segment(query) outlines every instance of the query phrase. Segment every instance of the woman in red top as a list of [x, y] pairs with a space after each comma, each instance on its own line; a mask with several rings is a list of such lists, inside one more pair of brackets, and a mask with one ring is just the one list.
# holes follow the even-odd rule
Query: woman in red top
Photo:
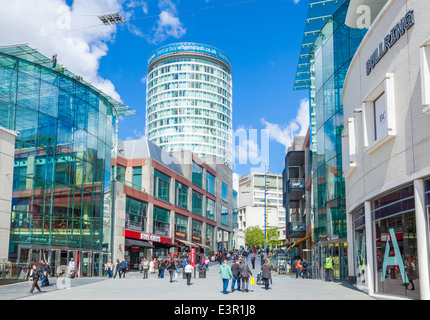
[[300, 271], [302, 270], [301, 261], [301, 259], [298, 259], [298, 262], [297, 262], [295, 267], [296, 271], [296, 279], [298, 279]]

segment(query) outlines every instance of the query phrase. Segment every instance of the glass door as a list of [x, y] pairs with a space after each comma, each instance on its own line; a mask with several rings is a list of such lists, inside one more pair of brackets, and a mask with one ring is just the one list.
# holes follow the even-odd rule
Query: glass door
[[97, 277], [101, 276], [100, 269], [101, 271], [101, 257], [100, 259], [101, 253], [95, 252], [93, 254], [93, 258], [92, 267], [93, 265], [92, 275], [93, 277]]
[[91, 268], [92, 270], [91, 263], [91, 252], [83, 251], [82, 254], [81, 271], [81, 275], [84, 277], [90, 277], [91, 275]]

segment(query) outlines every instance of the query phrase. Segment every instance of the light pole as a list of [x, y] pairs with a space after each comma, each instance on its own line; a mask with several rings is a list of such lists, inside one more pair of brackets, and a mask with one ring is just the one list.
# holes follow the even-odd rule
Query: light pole
[[265, 192], [264, 199], [265, 207], [264, 220], [265, 218], [264, 225], [264, 238], [265, 236], [264, 242], [264, 246], [265, 250], [266, 250], [268, 246], [267, 243], [267, 178], [268, 168], [269, 168], [266, 164], [265, 171]]

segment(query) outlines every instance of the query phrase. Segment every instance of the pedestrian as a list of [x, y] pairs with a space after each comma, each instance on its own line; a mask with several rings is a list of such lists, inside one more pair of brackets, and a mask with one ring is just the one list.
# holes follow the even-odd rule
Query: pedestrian
[[296, 279], [298, 279], [300, 272], [302, 269], [301, 263], [301, 259], [298, 259], [296, 265], [295, 264], [296, 275]]
[[413, 280], [417, 279], [416, 278], [415, 275], [415, 271], [411, 262], [407, 262], [405, 268], [406, 272], [409, 282], [408, 281], [405, 285], [407, 291], [409, 287], [409, 285], [413, 285], [412, 286], [411, 290], [415, 290], [415, 288]]
[[108, 279], [112, 278], [114, 265], [113, 264], [111, 259], [110, 258], [106, 265], [105, 270], [107, 271], [108, 275]]
[[75, 262], [73, 258], [71, 258], [70, 262], [69, 260], [68, 269], [68, 273], [70, 278], [74, 278], [75, 276], [76, 271]]
[[252, 257], [251, 256], [252, 269], [255, 269], [255, 262], [256, 258], [254, 253]]
[[261, 274], [262, 280], [263, 280], [265, 285], [265, 289], [268, 290], [269, 288], [269, 282], [271, 279], [272, 270], [268, 260], [266, 259], [262, 268], [261, 267], [262, 276]]
[[264, 253], [262, 250], [260, 254], [260, 258], [261, 266], [265, 265], [264, 264]]
[[186, 276], [187, 280], [187, 285], [191, 285], [191, 281], [192, 273], [194, 269], [188, 261], [187, 261], [185, 266], [184, 268], [184, 272]]
[[237, 281], [237, 290], [241, 291], [240, 290], [240, 260], [235, 260], [231, 267], [232, 277], [231, 288], [231, 292], [234, 292], [235, 290], [234, 288]]
[[123, 259], [120, 264], [122, 275], [123, 273], [123, 278], [125, 278], [126, 269], [127, 271], [128, 269], [128, 265], [126, 261], [124, 260], [126, 259]]
[[327, 258], [326, 257], [326, 262], [324, 267], [326, 271], [326, 277], [325, 281], [333, 281], [333, 259], [331, 255]]
[[143, 279], [148, 279], [148, 272], [150, 263], [148, 262], [146, 258], [143, 258], [142, 268], [143, 272]]
[[169, 272], [170, 278], [170, 283], [174, 282], [173, 281], [174, 273], [176, 270], [175, 264], [173, 259], [169, 259], [168, 261], [167, 268]]
[[162, 279], [164, 278], [164, 274], [166, 266], [166, 260], [160, 260], [159, 263], [159, 278]]
[[153, 258], [149, 263], [149, 273], [155, 273], [155, 263]]
[[55, 70], [57, 63], [57, 53], [55, 53], [52, 58], [52, 60], [51, 60], [53, 64], [52, 63], [52, 68], [54, 68]]
[[140, 262], [140, 273], [143, 273], [143, 265], [144, 259], [142, 258]]
[[37, 265], [33, 265], [29, 276], [29, 280], [32, 281], [32, 286], [29, 293], [30, 294], [32, 295], [35, 288], [38, 289], [39, 293], [41, 293], [42, 292], [38, 284], [38, 281], [41, 277], [41, 271], [35, 266]]
[[113, 278], [116, 278], [116, 275], [119, 274], [119, 278], [121, 279], [121, 264], [119, 260], [120, 259], [117, 259], [115, 265], [115, 273]]
[[249, 279], [252, 275], [252, 272], [249, 266], [246, 262], [242, 260], [242, 262], [240, 265], [240, 274], [242, 282], [242, 292], [248, 292], [249, 283]]
[[227, 290], [229, 282], [229, 281], [233, 276], [230, 266], [228, 265], [228, 261], [225, 259], [219, 270], [223, 284], [223, 289], [222, 293], [224, 294], [228, 294]]
[[208, 256], [206, 256], [205, 261], [205, 266], [207, 271], [209, 271], [209, 261], [210, 261]]

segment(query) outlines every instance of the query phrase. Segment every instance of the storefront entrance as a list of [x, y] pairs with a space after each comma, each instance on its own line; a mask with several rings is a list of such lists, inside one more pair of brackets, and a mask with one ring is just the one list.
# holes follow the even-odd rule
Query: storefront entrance
[[104, 266], [110, 258], [110, 252], [92, 251], [79, 249], [63, 248], [58, 247], [54, 248], [49, 248], [41, 246], [18, 245], [18, 250], [17, 263], [24, 265], [31, 263], [40, 263], [40, 259], [47, 260], [51, 267], [54, 276], [62, 276], [65, 272], [67, 266], [72, 258], [73, 258], [76, 263], [79, 278], [80, 277], [84, 277], [105, 276]]
[[320, 279], [325, 279], [325, 272], [324, 267], [326, 258], [332, 255], [333, 259], [333, 276], [334, 280], [339, 280], [344, 281], [348, 280], [348, 273], [347, 269], [348, 265], [347, 244], [345, 239], [337, 239], [339, 240], [328, 242], [321, 244], [315, 245], [312, 250], [313, 270], [313, 277]]

